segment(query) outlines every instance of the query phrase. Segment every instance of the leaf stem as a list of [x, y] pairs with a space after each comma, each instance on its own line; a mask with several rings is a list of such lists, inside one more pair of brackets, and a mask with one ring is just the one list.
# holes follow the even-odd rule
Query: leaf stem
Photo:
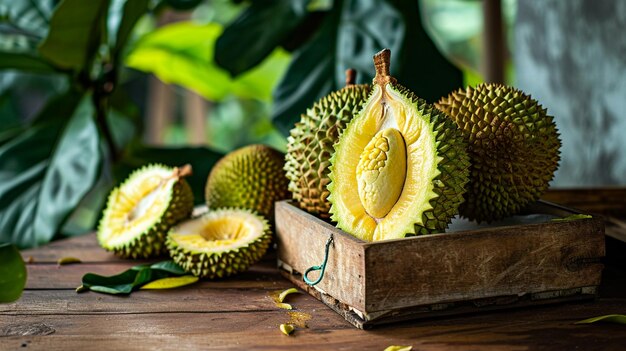
[[106, 119], [107, 105], [107, 97], [102, 94], [98, 89], [96, 89], [93, 96], [93, 102], [96, 109], [96, 121], [99, 128], [103, 135], [113, 162], [119, 161], [119, 155], [110, 129]]

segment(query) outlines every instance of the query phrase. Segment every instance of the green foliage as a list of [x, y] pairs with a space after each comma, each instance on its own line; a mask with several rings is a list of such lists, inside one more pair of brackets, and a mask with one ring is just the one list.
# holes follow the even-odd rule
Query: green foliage
[[[434, 100], [461, 84], [461, 74], [440, 55], [422, 28], [417, 3], [394, 0], [376, 2], [361, 0], [266, 0], [247, 2], [220, 0], [205, 1], [199, 0], [0, 0], [0, 143], [0, 239], [15, 243], [20, 247], [36, 246], [67, 233], [79, 233], [93, 227], [109, 190], [132, 170], [147, 163], [158, 162], [173, 166], [191, 162], [195, 173], [189, 180], [199, 203], [203, 198], [202, 189], [212, 166], [225, 152], [251, 142], [263, 142], [283, 150], [285, 141], [268, 120], [272, 110], [274, 124], [285, 134], [313, 101], [344, 84], [344, 70], [350, 66], [360, 70], [360, 82], [371, 80], [373, 73], [371, 56], [386, 46], [393, 50], [393, 72], [399, 80], [424, 98]], [[136, 82], [128, 81], [141, 73], [126, 67], [153, 74], [161, 79], [195, 91], [214, 103], [208, 125], [209, 144], [221, 152], [201, 147], [163, 148], [147, 147], [140, 142], [142, 127], [139, 109], [124, 90]], [[154, 16], [168, 8], [193, 10], [193, 21], [171, 24], [153, 30]], [[132, 277], [142, 280], [145, 272]]]
[[231, 94], [242, 97], [269, 100], [271, 96], [271, 89], [285, 70], [289, 62], [289, 56], [282, 50], [276, 50], [259, 66], [236, 79], [231, 79], [227, 73], [213, 62], [213, 49], [215, 42], [222, 32], [222, 25], [211, 23], [202, 25], [191, 22], [180, 22], [162, 27], [147, 35], [138, 41], [127, 57], [126, 64], [130, 67], [154, 74], [164, 82], [178, 84], [194, 91], [212, 101], [219, 101]]
[[0, 243], [0, 303], [5, 303], [17, 300], [21, 295], [26, 283], [27, 275], [27, 271], [23, 260], [16, 246], [9, 243]]
[[170, 260], [157, 263], [151, 265], [147, 264], [135, 266], [119, 274], [111, 276], [103, 276], [92, 273], [85, 274], [82, 279], [82, 286], [77, 289], [78, 292], [89, 290], [96, 292], [118, 295], [126, 295], [140, 288], [148, 283], [171, 277], [178, 277], [187, 274], [182, 268]]
[[87, 97], [82, 100], [68, 121], [64, 115], [53, 115], [56, 108], [61, 102], [71, 104], [74, 97], [53, 101], [51, 108], [44, 109], [45, 116], [41, 117], [39, 122], [0, 147], [0, 167], [3, 171], [0, 176], [0, 240], [13, 242], [22, 247], [36, 246], [51, 240], [59, 227], [86, 193], [90, 190], [97, 176], [101, 158], [97, 128], [92, 118], [93, 108]]
[[39, 46], [39, 52], [45, 58], [62, 68], [80, 70], [92, 60], [102, 42], [102, 38], [105, 34], [104, 22], [106, 11], [109, 5], [109, 0], [93, 0], [89, 1], [79, 0], [63, 0], [55, 10], [50, 21], [50, 30], [46, 38]]
[[[392, 73], [404, 85], [426, 100], [434, 101], [462, 84], [462, 73], [441, 55], [422, 27], [418, 2], [388, 0], [375, 2], [358, 0], [337, 0], [331, 9], [324, 12], [322, 22], [309, 39], [296, 44], [293, 48], [293, 58], [286, 74], [274, 91], [274, 122], [285, 135], [309, 105], [321, 97], [344, 85], [344, 71], [348, 68], [355, 68], [360, 74], [359, 82], [371, 81], [373, 73], [372, 55], [385, 47], [392, 50]], [[271, 7], [274, 12], [291, 14], [291, 20], [273, 20], [267, 6], [252, 6], [228, 27], [219, 39], [215, 59], [234, 75], [241, 73], [246, 67], [252, 67], [285, 39], [285, 35], [318, 12], [303, 13], [303, 7], [309, 11], [308, 2], [276, 1]], [[241, 39], [246, 45], [236, 45]], [[260, 36], [255, 33], [269, 33]]]

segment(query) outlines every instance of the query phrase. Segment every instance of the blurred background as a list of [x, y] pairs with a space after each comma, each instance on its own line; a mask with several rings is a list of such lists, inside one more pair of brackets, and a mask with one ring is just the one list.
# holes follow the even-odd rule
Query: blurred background
[[626, 1], [614, 0], [378, 0], [60, 0], [0, 0], [0, 241], [11, 241], [22, 247], [38, 246], [56, 238], [82, 234], [96, 227], [107, 193], [133, 169], [152, 162], [178, 165], [191, 162], [195, 171], [191, 181], [198, 203], [203, 202], [203, 185], [212, 166], [224, 153], [249, 143], [264, 143], [284, 151], [289, 130], [306, 108], [319, 98], [343, 86], [345, 68], [356, 68], [359, 83], [371, 81], [373, 74], [372, 55], [384, 47], [392, 49], [392, 73], [404, 85], [432, 103], [457, 88], [486, 81], [514, 85], [537, 99], [555, 117], [563, 142], [561, 166], [551, 186], [561, 188], [622, 186], [626, 184], [626, 63]]

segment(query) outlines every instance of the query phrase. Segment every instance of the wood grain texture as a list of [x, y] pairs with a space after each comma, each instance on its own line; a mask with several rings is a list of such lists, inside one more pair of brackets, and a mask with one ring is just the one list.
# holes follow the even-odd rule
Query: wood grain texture
[[137, 350], [156, 349], [160, 350], [203, 349], [238, 350], [381, 350], [390, 345], [411, 345], [418, 350], [570, 350], [575, 346], [579, 349], [621, 350], [626, 340], [626, 336], [621, 325], [573, 325], [575, 321], [600, 314], [609, 309], [626, 309], [626, 302], [600, 301], [595, 303], [542, 307], [529, 310], [517, 310], [506, 313], [494, 313], [407, 323], [366, 331], [354, 329], [339, 316], [326, 308], [302, 309], [312, 316], [307, 328], [297, 329], [293, 337], [286, 337], [278, 332], [278, 325], [290, 321], [287, 313], [279, 310], [220, 313], [186, 313], [109, 315], [105, 314], [79, 315], [17, 315], [0, 317], [0, 335], [6, 335], [15, 330], [29, 330], [28, 326], [35, 326], [34, 330], [53, 329], [54, 333], [47, 335], [16, 335], [0, 337], [0, 350], [16, 350], [25, 342], [29, 349], [62, 350], [83, 349], [96, 344], [99, 350]]
[[549, 189], [542, 197], [542, 199], [580, 210], [588, 213], [608, 215], [614, 216], [618, 218], [626, 219], [626, 187], [600, 188], [590, 189]]
[[[480, 305], [480, 300], [490, 298], [507, 299], [507, 303], [484, 303], [493, 307], [515, 306], [518, 299], [523, 306], [547, 302], [538, 299], [593, 297], [600, 282], [602, 267], [600, 260], [605, 255], [603, 221], [598, 218], [501, 227], [367, 243], [354, 238], [285, 202], [277, 204], [277, 234], [279, 246], [278, 256], [293, 276], [291, 280], [343, 315], [355, 325], [361, 327], [365, 322], [388, 316], [392, 310], [399, 320], [426, 312], [447, 309], [450, 303], [466, 301]], [[334, 237], [335, 246], [331, 249], [325, 277], [320, 284], [311, 289], [300, 283], [300, 274], [309, 267], [322, 261], [323, 247], [330, 232]], [[542, 203], [530, 208], [545, 213], [564, 216], [576, 213], [565, 208]], [[317, 247], [317, 253], [310, 247]]]
[[596, 221], [575, 221], [510, 227], [505, 230], [500, 228], [416, 237], [407, 239], [366, 244], [366, 311], [372, 312], [426, 304], [451, 302], [491, 297], [533, 293], [599, 285], [602, 267], [599, 259], [604, 256], [604, 235], [602, 226]]
[[[307, 328], [299, 328], [292, 337], [281, 335], [277, 325], [291, 321], [287, 310], [277, 309], [270, 295], [293, 284], [278, 277], [272, 253], [248, 272], [229, 279], [207, 282], [168, 291], [139, 291], [127, 297], [117, 297], [89, 292], [77, 295], [73, 290], [74, 282], [87, 271], [110, 275], [138, 262], [117, 259], [98, 247], [93, 235], [54, 242], [49, 249], [45, 247], [27, 252], [40, 260], [28, 265], [30, 277], [23, 297], [14, 304], [0, 304], [0, 350], [83, 350], [87, 349], [110, 350], [179, 350], [183, 349], [234, 350], [381, 350], [390, 345], [411, 345], [419, 351], [496, 350], [623, 350], [626, 340], [623, 326], [607, 324], [589, 325], [573, 325], [575, 321], [609, 313], [624, 313], [626, 309], [626, 260], [623, 242], [610, 238], [607, 242], [607, 258], [599, 298], [590, 303], [572, 303], [450, 317], [414, 321], [379, 327], [370, 331], [357, 330], [336, 313], [308, 294], [289, 295], [288, 301], [300, 312], [310, 315]], [[59, 256], [77, 256], [82, 253], [86, 254], [82, 264], [55, 267]]]
[[[26, 289], [74, 289], [81, 284], [82, 276], [87, 273], [94, 273], [107, 276], [118, 274], [136, 265], [138, 262], [116, 262], [109, 263], [85, 263], [60, 266], [53, 264], [27, 264], [28, 276]], [[201, 281], [193, 286], [207, 289], [220, 288], [261, 288], [265, 289], [274, 288], [278, 289], [291, 287], [291, 284], [279, 278], [275, 262], [262, 262], [252, 266], [249, 270], [234, 277], [224, 278], [210, 281], [206, 280]]]
[[[334, 241], [329, 253], [329, 257], [324, 279], [315, 287], [326, 291], [333, 291], [332, 295], [347, 304], [360, 308], [364, 308], [365, 285], [364, 262], [362, 241], [347, 235], [341, 235], [341, 231], [327, 223], [310, 215], [302, 216], [302, 211], [291, 205], [287, 201], [276, 203], [276, 220], [276, 239], [278, 247], [278, 256], [280, 260], [298, 273], [303, 274], [310, 266], [319, 265], [323, 262], [325, 245], [330, 235], [334, 234]], [[317, 273], [312, 273], [311, 277], [317, 277]]]

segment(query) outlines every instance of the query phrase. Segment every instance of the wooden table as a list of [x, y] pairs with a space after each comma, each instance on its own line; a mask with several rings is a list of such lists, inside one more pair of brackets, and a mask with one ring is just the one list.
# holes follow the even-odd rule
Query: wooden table
[[[289, 301], [303, 317], [310, 317], [305, 328], [298, 328], [292, 337], [280, 333], [278, 326], [291, 320], [290, 312], [276, 307], [271, 294], [293, 286], [281, 277], [275, 267], [275, 255], [271, 254], [249, 271], [236, 277], [215, 281], [204, 281], [195, 285], [172, 290], [134, 292], [130, 297], [119, 297], [90, 292], [79, 294], [75, 292], [83, 274], [90, 272], [106, 275], [115, 274], [139, 263], [117, 258], [97, 246], [94, 233], [86, 236], [54, 242], [44, 247], [23, 252], [25, 258], [33, 257], [28, 266], [28, 284], [21, 299], [14, 303], [0, 305], [0, 350], [102, 350], [223, 349], [246, 350], [383, 350], [390, 345], [411, 345], [417, 350], [626, 350], [626, 326], [613, 324], [573, 325], [575, 321], [599, 315], [615, 313], [626, 314], [626, 244], [609, 236], [607, 243], [608, 254], [599, 298], [592, 302], [574, 303], [409, 322], [364, 331], [356, 329], [318, 301], [306, 294], [290, 295]], [[68, 256], [79, 257], [84, 263], [58, 266], [57, 259]], [[611, 231], [626, 230], [610, 226]]]

